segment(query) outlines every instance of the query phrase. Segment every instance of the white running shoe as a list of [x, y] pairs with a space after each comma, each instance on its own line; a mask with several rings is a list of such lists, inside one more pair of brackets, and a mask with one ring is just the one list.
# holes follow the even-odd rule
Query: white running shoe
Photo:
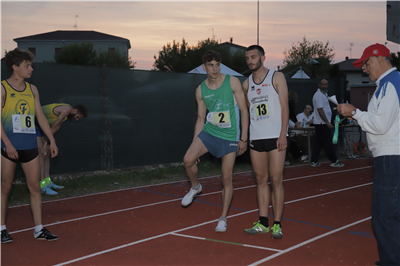
[[215, 227], [215, 232], [225, 232], [227, 229], [227, 222], [225, 220], [221, 220], [221, 218], [218, 222], [218, 224], [216, 228]]
[[191, 204], [195, 196], [202, 191], [202, 187], [200, 183], [200, 188], [197, 190], [196, 190], [192, 188], [190, 190], [184, 197], [181, 202], [182, 207], [183, 206], [187, 206]]

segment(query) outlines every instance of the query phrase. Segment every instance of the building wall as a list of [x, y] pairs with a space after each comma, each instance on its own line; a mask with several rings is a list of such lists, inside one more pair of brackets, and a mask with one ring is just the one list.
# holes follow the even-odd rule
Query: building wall
[[350, 88], [356, 84], [363, 84], [363, 82], [368, 82], [365, 84], [370, 84], [370, 81], [368, 76], [364, 76], [363, 77], [362, 72], [347, 72], [346, 75], [348, 81], [347, 88], [345, 89], [350, 90]]
[[[46, 62], [54, 61], [55, 49], [57, 48], [61, 48], [64, 46], [69, 45], [78, 41], [23, 41], [16, 43], [18, 47], [24, 50], [28, 50], [30, 48], [35, 48], [36, 50], [35, 62], [42, 63], [40, 62], [48, 61]], [[111, 41], [92, 41], [94, 48], [97, 52], [102, 51], [108, 51], [109, 47], [117, 49], [118, 48], [121, 53], [126, 53], [128, 58], [128, 50], [126, 42]]]
[[376, 85], [371, 85], [361, 86], [362, 85], [358, 86], [351, 87], [350, 92], [350, 103], [362, 111], [367, 111], [367, 106], [368, 108], [369, 101], [373, 94], [376, 88]]

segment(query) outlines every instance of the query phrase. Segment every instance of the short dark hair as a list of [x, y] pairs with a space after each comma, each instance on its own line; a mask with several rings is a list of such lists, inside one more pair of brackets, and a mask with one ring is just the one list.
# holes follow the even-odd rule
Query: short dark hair
[[12, 65], [20, 66], [21, 63], [26, 60], [26, 61], [33, 62], [34, 58], [35, 57], [33, 53], [28, 50], [23, 50], [19, 48], [15, 48], [14, 50], [7, 52], [6, 51], [5, 57], [5, 61], [8, 68], [12, 73], [13, 71]]
[[221, 62], [221, 57], [220, 53], [216, 52], [212, 50], [210, 50], [206, 52], [203, 57], [203, 62], [204, 64], [208, 62], [210, 62], [214, 60], [218, 62]]
[[79, 110], [77, 111], [81, 114], [83, 114], [83, 117], [87, 117], [87, 108], [84, 106], [80, 104], [76, 105], [72, 108]]
[[258, 50], [261, 56], [265, 55], [265, 51], [264, 50], [261, 46], [257, 45], [253, 45], [249, 46], [246, 50], [246, 51], [250, 51], [255, 49]]

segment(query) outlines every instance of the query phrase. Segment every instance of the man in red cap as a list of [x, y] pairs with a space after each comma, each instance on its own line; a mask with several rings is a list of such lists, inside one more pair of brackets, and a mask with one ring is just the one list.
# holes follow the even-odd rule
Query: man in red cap
[[364, 112], [349, 104], [338, 104], [338, 110], [342, 115], [356, 120], [362, 129], [366, 131], [369, 149], [371, 150], [374, 158], [374, 173], [373, 188], [372, 211], [372, 221], [378, 245], [380, 260], [376, 265], [400, 265], [400, 72], [393, 66], [390, 52], [384, 45], [378, 44], [374, 44], [365, 49], [361, 58], [352, 64], [356, 67], [362, 67], [363, 71], [369, 75], [370, 80], [376, 82], [377, 87], [368, 105], [368, 111]]

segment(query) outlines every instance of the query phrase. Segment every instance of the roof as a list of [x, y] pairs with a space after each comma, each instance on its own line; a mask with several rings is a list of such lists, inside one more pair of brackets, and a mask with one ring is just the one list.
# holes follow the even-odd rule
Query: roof
[[352, 65], [353, 61], [354, 62], [359, 59], [350, 59], [346, 58], [346, 60], [341, 62], [334, 64], [339, 66], [339, 70], [343, 71], [347, 71], [362, 72], [362, 70], [361, 68], [357, 68]]
[[70, 41], [83, 41], [81, 40], [90, 41], [120, 41], [127, 42], [129, 50], [131, 48], [130, 41], [127, 39], [99, 32], [93, 31], [80, 31], [76, 30], [70, 31], [58, 30], [56, 31], [50, 32], [23, 37], [12, 39], [16, 42], [25, 41], [63, 41], [61, 40]]
[[248, 48], [240, 45], [234, 44], [230, 42], [223, 42], [225, 43], [221, 43], [220, 45], [225, 46], [230, 46], [235, 48], [242, 49], [246, 50]]

